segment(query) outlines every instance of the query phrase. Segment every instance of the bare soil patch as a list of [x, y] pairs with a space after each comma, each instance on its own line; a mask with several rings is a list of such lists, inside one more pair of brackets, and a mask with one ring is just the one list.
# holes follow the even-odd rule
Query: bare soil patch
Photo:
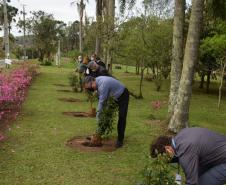
[[56, 90], [59, 92], [73, 92], [71, 90], [61, 89]]
[[96, 117], [96, 114], [95, 114], [91, 112], [63, 112], [64, 115], [72, 116], [77, 117], [92, 117], [92, 118]]
[[146, 120], [145, 123], [146, 125], [155, 126], [162, 126], [161, 120], [157, 119], [152, 119], [154, 120]]
[[59, 87], [68, 87], [70, 85], [60, 84], [52, 84]]
[[73, 98], [58, 98], [58, 100], [66, 102], [82, 102], [82, 100]]
[[103, 139], [102, 142], [102, 146], [89, 146], [90, 140], [86, 139], [86, 136], [77, 136], [67, 141], [66, 145], [74, 149], [76, 149], [80, 151], [89, 152], [112, 152], [116, 150], [115, 143], [116, 139], [114, 138]]

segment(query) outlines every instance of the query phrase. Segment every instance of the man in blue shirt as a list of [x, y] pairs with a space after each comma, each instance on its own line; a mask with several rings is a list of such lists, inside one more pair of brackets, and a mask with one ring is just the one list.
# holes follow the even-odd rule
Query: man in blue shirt
[[118, 148], [123, 146], [124, 134], [126, 126], [126, 120], [128, 108], [129, 99], [129, 95], [128, 90], [122, 83], [115, 79], [111, 77], [105, 76], [100, 76], [95, 79], [95, 78], [91, 76], [87, 76], [84, 80], [84, 85], [85, 89], [92, 91], [93, 91], [97, 90], [99, 97], [98, 105], [97, 118], [98, 120], [100, 112], [102, 111], [104, 102], [110, 97], [113, 97], [117, 103], [119, 107], [118, 122], [117, 128], [118, 134], [118, 138], [116, 143], [116, 147]]
[[186, 185], [223, 185], [226, 181], [226, 137], [205, 128], [200, 128], [195, 127], [191, 128], [184, 128], [174, 137], [160, 136], [157, 140], [152, 143], [151, 148], [151, 153], [152, 157], [156, 157], [157, 153], [167, 153], [172, 158], [176, 161], [175, 158], [179, 158], [177, 160], [182, 167], [184, 171], [186, 178]]

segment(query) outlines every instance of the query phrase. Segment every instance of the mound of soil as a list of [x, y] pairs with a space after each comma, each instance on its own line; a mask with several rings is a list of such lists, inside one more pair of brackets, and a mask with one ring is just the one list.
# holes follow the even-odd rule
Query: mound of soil
[[86, 137], [84, 136], [77, 136], [67, 141], [66, 145], [74, 149], [78, 149], [79, 151], [90, 152], [112, 152], [116, 150], [115, 145], [115, 140], [114, 138], [104, 139], [102, 142], [102, 146], [91, 146], [90, 144], [90, 140], [86, 139]]
[[72, 116], [77, 117], [93, 117], [91, 118], [96, 117], [96, 114], [89, 112], [63, 112], [64, 115]]
[[70, 90], [60, 89], [56, 91], [63, 92], [73, 92]]
[[83, 102], [79, 99], [71, 98], [59, 98], [60, 101], [69, 102]]
[[68, 85], [62, 84], [53, 84], [53, 85], [61, 87], [68, 87]]

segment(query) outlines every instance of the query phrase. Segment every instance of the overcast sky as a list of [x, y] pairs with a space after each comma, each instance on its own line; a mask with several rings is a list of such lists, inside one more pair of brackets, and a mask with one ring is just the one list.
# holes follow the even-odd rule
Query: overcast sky
[[[64, 21], [66, 23], [72, 22], [76, 20], [79, 20], [79, 17], [76, 4], [72, 5], [71, 6], [71, 2], [75, 1], [78, 2], [75, 0], [11, 0], [11, 1], [10, 5], [15, 7], [19, 9], [19, 11], [22, 11], [22, 4], [26, 4], [25, 9], [28, 14], [31, 11], [36, 11], [41, 10], [51, 14], [53, 14], [55, 19]], [[88, 17], [95, 17], [95, 0], [89, 0], [89, 3], [86, 3], [86, 12]], [[12, 29], [12, 33], [15, 35], [22, 35], [22, 33], [18, 33], [18, 28], [14, 25]], [[141, 0], [137, 0], [137, 4], [141, 4]], [[1, 33], [1, 37], [3, 35], [2, 31]], [[117, 3], [118, 0], [116, 0]], [[21, 14], [20, 17], [22, 17]]]

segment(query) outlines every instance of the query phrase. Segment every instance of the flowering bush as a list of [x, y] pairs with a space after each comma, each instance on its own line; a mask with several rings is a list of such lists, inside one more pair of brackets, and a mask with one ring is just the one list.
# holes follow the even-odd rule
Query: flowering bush
[[153, 109], [160, 109], [162, 105], [161, 101], [158, 100], [156, 101], [151, 102], [151, 105]]
[[31, 83], [32, 79], [37, 73], [37, 66], [32, 64], [25, 63], [19, 67], [11, 71], [10, 73], [0, 74], [0, 121], [4, 118], [9, 115], [14, 117], [15, 119], [18, 114], [19, 109], [25, 98], [26, 94], [26, 92]]

